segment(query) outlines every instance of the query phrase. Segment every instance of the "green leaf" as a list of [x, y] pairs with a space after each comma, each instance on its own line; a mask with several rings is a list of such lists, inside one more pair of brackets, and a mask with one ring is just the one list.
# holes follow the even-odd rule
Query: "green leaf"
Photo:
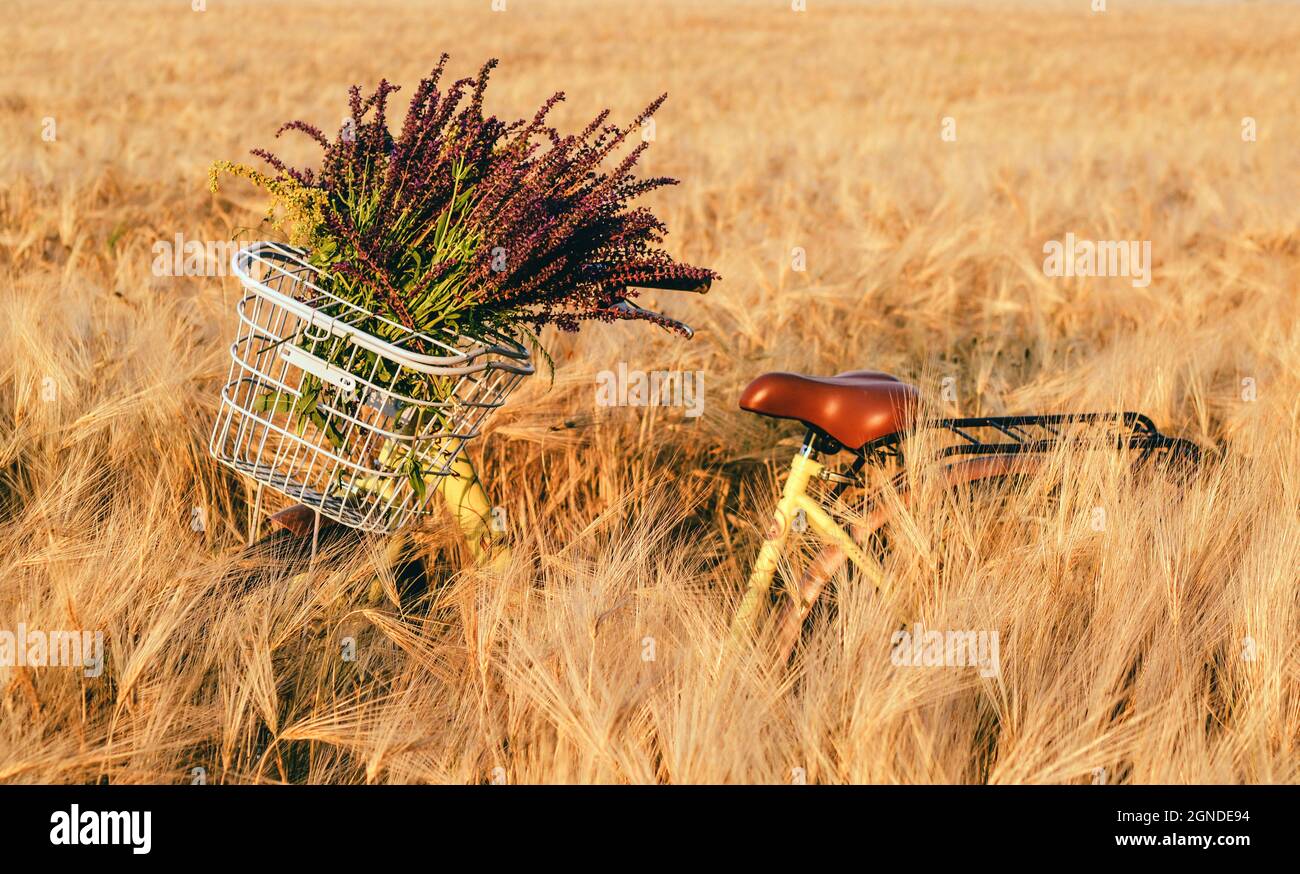
[[427, 491], [427, 485], [423, 476], [419, 462], [415, 456], [410, 456], [407, 467], [407, 477], [418, 499], [422, 501], [425, 499]]

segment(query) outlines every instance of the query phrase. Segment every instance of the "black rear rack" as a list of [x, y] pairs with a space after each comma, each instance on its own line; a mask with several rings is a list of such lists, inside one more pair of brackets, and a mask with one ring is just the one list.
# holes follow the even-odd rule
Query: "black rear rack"
[[[1082, 449], [1108, 444], [1118, 449], [1139, 450], [1134, 467], [1143, 467], [1153, 459], [1178, 476], [1195, 470], [1200, 462], [1200, 449], [1193, 441], [1163, 434], [1148, 416], [1134, 412], [1117, 413], [1078, 413], [985, 417], [948, 418], [926, 421], [921, 427], [948, 431], [962, 441], [942, 448], [937, 455], [938, 460], [963, 455], [990, 457], [1049, 452], [1069, 441]], [[848, 468], [834, 477], [833, 498], [841, 495], [850, 483], [855, 482], [866, 465], [883, 466], [891, 459], [901, 461], [907, 432], [896, 432], [879, 438], [854, 451], [854, 459]], [[844, 448], [819, 430], [810, 429], [805, 438], [805, 446], [832, 453]], [[1109, 439], [1098, 439], [1097, 429], [1110, 429]]]
[[[1049, 452], [1069, 441], [1081, 447], [1109, 444], [1117, 448], [1139, 450], [1138, 464], [1144, 463], [1154, 456], [1161, 456], [1169, 463], [1187, 463], [1194, 467], [1200, 460], [1199, 446], [1188, 440], [1163, 434], [1148, 416], [1134, 412], [1117, 413], [1085, 413], [949, 418], [927, 421], [923, 427], [947, 431], [959, 438], [960, 442], [944, 447], [938, 454], [939, 458], [979, 455], [1002, 455]], [[891, 458], [900, 458], [905, 434], [898, 433], [885, 436], [864, 446], [860, 453], [863, 462], [882, 463]], [[1106, 430], [1108, 434], [1098, 435], [1098, 430]]]

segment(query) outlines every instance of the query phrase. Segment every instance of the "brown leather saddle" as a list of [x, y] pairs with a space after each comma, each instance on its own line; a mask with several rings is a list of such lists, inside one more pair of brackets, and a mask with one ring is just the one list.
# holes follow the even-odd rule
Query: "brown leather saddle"
[[856, 450], [881, 437], [911, 428], [915, 421], [919, 395], [916, 388], [887, 373], [876, 371], [851, 371], [831, 377], [816, 377], [784, 372], [762, 374], [748, 385], [740, 397], [739, 405], [744, 410], [771, 417], [796, 420], [830, 437], [850, 450]]

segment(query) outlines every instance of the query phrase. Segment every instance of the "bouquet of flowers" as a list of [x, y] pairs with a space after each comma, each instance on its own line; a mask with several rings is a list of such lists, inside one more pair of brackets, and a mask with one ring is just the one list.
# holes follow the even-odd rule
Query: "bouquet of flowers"
[[575, 331], [583, 321], [654, 317], [637, 308], [617, 305], [642, 286], [703, 290], [717, 276], [713, 271], [677, 262], [659, 247], [667, 228], [648, 209], [629, 205], [637, 196], [677, 181], [663, 177], [636, 179], [631, 172], [648, 143], [638, 143], [611, 169], [604, 165], [664, 102], [662, 95], [626, 126], [608, 125], [609, 111], [600, 112], [579, 134], [562, 135], [546, 123], [547, 115], [565, 96], [557, 92], [530, 119], [508, 122], [483, 114], [483, 97], [496, 59], [486, 62], [477, 75], [438, 89], [448, 57], [445, 53], [430, 75], [420, 82], [396, 137], [388, 128], [388, 99], [399, 87], [384, 81], [366, 98], [355, 85], [350, 91], [350, 116], [332, 142], [318, 128], [301, 121], [288, 122], [276, 134], [294, 130], [313, 138], [323, 149], [320, 170], [292, 168], [266, 149], [253, 150], [272, 172], [222, 161], [211, 167], [212, 191], [222, 171], [247, 178], [271, 194], [269, 220], [309, 253], [338, 296], [425, 333], [446, 328], [473, 335], [488, 329], [557, 327]]

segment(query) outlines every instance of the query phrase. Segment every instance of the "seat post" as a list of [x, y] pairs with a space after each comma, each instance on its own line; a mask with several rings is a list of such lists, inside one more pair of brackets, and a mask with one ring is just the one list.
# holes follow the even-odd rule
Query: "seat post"
[[800, 454], [806, 458], [815, 459], [817, 452], [816, 446], [817, 440], [817, 433], [814, 429], [809, 428], [806, 433], [801, 449]]

